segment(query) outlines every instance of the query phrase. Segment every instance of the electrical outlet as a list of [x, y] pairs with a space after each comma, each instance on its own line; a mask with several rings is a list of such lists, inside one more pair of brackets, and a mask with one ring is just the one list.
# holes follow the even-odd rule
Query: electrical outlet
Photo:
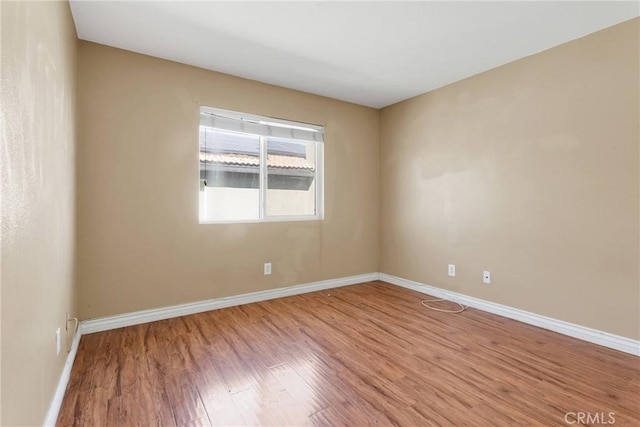
[[453, 264], [448, 264], [448, 275], [454, 277], [456, 273], [455, 272], [455, 265]]
[[492, 283], [491, 282], [491, 276], [490, 271], [483, 271], [483, 283], [488, 284]]
[[56, 333], [55, 340], [56, 338], [56, 354], [58, 355], [60, 354], [61, 346], [61, 333], [60, 328], [57, 328]]
[[272, 267], [271, 263], [265, 263], [264, 266], [264, 275], [271, 275], [272, 271]]

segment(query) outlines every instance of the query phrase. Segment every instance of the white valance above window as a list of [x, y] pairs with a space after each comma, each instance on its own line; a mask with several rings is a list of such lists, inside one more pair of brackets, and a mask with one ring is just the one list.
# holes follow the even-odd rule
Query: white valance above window
[[305, 141], [323, 142], [324, 127], [322, 126], [290, 121], [262, 116], [240, 113], [226, 110], [202, 107], [200, 114], [200, 125], [223, 130], [253, 134], [262, 136], [284, 138]]

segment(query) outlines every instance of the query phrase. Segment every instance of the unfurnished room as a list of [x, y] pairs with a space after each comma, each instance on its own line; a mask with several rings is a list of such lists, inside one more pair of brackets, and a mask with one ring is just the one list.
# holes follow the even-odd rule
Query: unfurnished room
[[640, 426], [640, 1], [94, 1], [88, 0], [0, 1], [0, 6], [0, 231], [0, 426], [114, 427], [119, 426]]

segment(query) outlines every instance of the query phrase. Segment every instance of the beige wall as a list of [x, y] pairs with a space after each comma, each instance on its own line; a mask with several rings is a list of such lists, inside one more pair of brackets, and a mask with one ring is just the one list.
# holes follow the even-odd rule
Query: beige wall
[[[380, 271], [635, 339], [640, 338], [639, 230], [639, 149], [640, 115], [639, 20], [636, 19], [383, 109], [381, 117], [381, 269]], [[492, 271], [492, 285], [482, 285], [482, 270]], [[447, 263], [457, 264], [457, 277], [447, 277]]]
[[[78, 239], [77, 266], [80, 312], [83, 319], [158, 307], [376, 271], [378, 267], [379, 155], [379, 112], [373, 109], [255, 82], [87, 42], [80, 42], [79, 73]], [[325, 221], [249, 224], [198, 224], [199, 173], [198, 168], [198, 139], [199, 109], [202, 105], [325, 125]], [[273, 275], [263, 276], [263, 262], [273, 262]]]
[[[75, 290], [73, 286], [74, 224], [75, 199], [74, 180], [77, 39], [68, 4], [59, 2], [3, 2], [0, 7], [2, 12], [1, 73], [2, 148], [0, 152], [2, 192], [1, 316], [2, 320], [1, 399], [2, 417], [0, 425], [42, 425], [66, 358], [65, 325], [67, 311], [75, 312]], [[62, 352], [56, 357], [55, 330], [59, 327], [63, 333]]]

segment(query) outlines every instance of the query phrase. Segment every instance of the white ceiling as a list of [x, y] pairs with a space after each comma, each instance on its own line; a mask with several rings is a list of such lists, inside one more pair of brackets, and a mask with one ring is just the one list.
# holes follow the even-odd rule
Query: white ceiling
[[242, 77], [378, 108], [386, 106], [627, 20], [639, 15], [640, 5], [637, 1], [619, 2], [606, 1], [542, 2], [197, 2], [176, 1], [162, 2], [71, 0], [71, 7], [79, 38]]

